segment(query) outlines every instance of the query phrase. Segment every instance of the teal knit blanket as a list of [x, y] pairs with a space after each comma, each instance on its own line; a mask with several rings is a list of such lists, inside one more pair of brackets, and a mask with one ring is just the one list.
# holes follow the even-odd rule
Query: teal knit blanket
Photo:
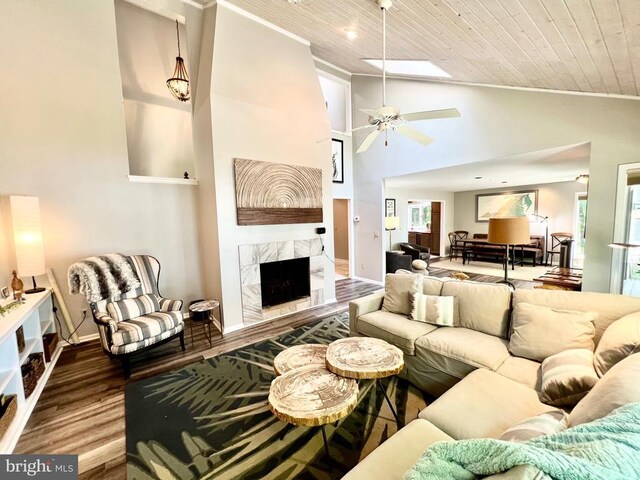
[[640, 403], [632, 403], [619, 408], [606, 417], [553, 434], [546, 435], [523, 443], [509, 442], [492, 439], [479, 439], [439, 442], [431, 446], [405, 475], [405, 480], [470, 480], [507, 471], [516, 465], [533, 465], [555, 480], [640, 480]]

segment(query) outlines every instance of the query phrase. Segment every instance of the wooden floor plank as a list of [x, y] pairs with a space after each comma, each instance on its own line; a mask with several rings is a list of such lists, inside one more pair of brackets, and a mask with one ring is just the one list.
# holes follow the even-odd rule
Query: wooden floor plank
[[[80, 479], [126, 479], [124, 389], [126, 385], [119, 362], [111, 360], [104, 354], [98, 340], [64, 349], [14, 452], [17, 453], [60, 453], [79, 454]], [[189, 363], [230, 351], [292, 330], [329, 315], [346, 311], [350, 300], [366, 295], [380, 289], [379, 285], [348, 279], [336, 281], [336, 303], [322, 306], [256, 325], [226, 335], [224, 339], [214, 339], [211, 347], [199, 325], [194, 326], [194, 341], [192, 345], [189, 326], [185, 326], [187, 351], [182, 353], [178, 340], [157, 348], [132, 364], [131, 381], [136, 381], [174, 369], [180, 368]]]

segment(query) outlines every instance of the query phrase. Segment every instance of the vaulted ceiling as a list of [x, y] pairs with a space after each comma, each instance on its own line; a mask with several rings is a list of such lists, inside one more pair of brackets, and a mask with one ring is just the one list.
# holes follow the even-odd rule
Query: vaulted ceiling
[[[388, 58], [407, 60], [429, 60], [450, 74], [453, 81], [637, 96], [640, 92], [640, 0], [394, 0], [394, 6], [388, 13]], [[378, 74], [379, 70], [365, 63], [362, 58], [381, 58], [381, 14], [375, 0], [300, 0], [296, 5], [284, 0], [227, 0], [232, 4], [310, 41], [313, 54], [352, 73]], [[356, 31], [359, 35], [353, 41], [346, 38], [346, 30]]]

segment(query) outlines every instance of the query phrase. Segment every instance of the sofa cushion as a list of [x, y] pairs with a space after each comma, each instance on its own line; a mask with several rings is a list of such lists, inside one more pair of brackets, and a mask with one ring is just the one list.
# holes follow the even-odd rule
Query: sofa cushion
[[499, 440], [521, 442], [529, 440], [545, 435], [558, 432], [567, 428], [567, 415], [563, 410], [555, 409], [527, 419], [507, 429], [499, 438]]
[[598, 313], [598, 317], [595, 322], [596, 332], [594, 340], [597, 344], [605, 329], [612, 323], [622, 317], [634, 312], [640, 311], [640, 298], [604, 293], [564, 291], [537, 289], [516, 289], [513, 295], [513, 305], [514, 309], [521, 302], [562, 309], [581, 311], [594, 311]]
[[417, 339], [437, 329], [439, 327], [422, 322], [415, 321], [394, 313], [382, 311], [377, 311], [360, 316], [357, 320], [356, 332], [371, 337], [382, 339], [394, 345], [402, 350], [406, 355], [414, 355], [414, 346]]
[[541, 367], [542, 377], [541, 400], [545, 403], [559, 407], [573, 407], [591, 390], [598, 380], [597, 374], [593, 366], [593, 352], [588, 349], [570, 349], [551, 356], [544, 360]]
[[537, 361], [541, 361], [550, 356], [565, 350], [575, 348], [585, 348], [593, 350], [594, 346], [593, 339], [595, 331], [594, 321], [598, 314], [594, 312], [583, 312], [571, 310], [563, 310], [524, 303], [519, 303], [513, 311], [512, 332], [508, 347], [511, 354]]
[[379, 446], [354, 468], [341, 479], [346, 480], [402, 480], [405, 474], [417, 461], [428, 447], [439, 441], [449, 441], [453, 439], [426, 420], [417, 419], [412, 421]]
[[426, 295], [441, 295], [442, 289], [444, 284], [450, 280], [446, 278], [433, 277], [429, 276], [425, 276], [423, 280], [423, 293]]
[[427, 295], [418, 292], [412, 293], [412, 302], [411, 319], [428, 323], [440, 326], [454, 326], [454, 311], [455, 297], [451, 297]]
[[146, 294], [135, 297], [114, 302], [108, 302], [106, 305], [106, 309], [110, 317], [117, 322], [120, 322], [159, 311], [160, 308], [158, 296], [154, 294]]
[[549, 406], [539, 401], [537, 392], [525, 386], [486, 369], [478, 369], [470, 374], [425, 409], [420, 412], [419, 417], [428, 420], [449, 435], [456, 439], [481, 438], [498, 438], [508, 428], [530, 417], [549, 411]]
[[383, 311], [395, 313], [409, 316], [411, 311], [411, 293], [422, 291], [423, 276], [414, 274], [385, 274], [385, 293], [382, 308]]
[[614, 322], [606, 329], [599, 342], [595, 352], [594, 363], [595, 368], [599, 376], [602, 376], [614, 365], [631, 354], [639, 351], [640, 347], [640, 312], [636, 312], [625, 316]]
[[617, 408], [631, 402], [640, 402], [640, 356], [640, 352], [630, 356], [613, 366], [596, 384], [593, 388], [575, 407], [569, 416], [569, 425], [573, 426], [592, 421], [604, 417]]
[[458, 300], [459, 326], [507, 339], [509, 312], [510, 314], [511, 291], [510, 287], [500, 284], [452, 281], [444, 283], [441, 295], [446, 296], [455, 296]]
[[118, 328], [112, 336], [112, 342], [114, 346], [118, 347], [123, 345], [136, 343], [162, 334], [177, 327], [183, 323], [183, 316], [181, 312], [177, 311], [169, 312], [156, 312], [118, 323]]
[[495, 371], [509, 356], [506, 346], [508, 342], [503, 339], [465, 328], [442, 327], [428, 335], [418, 338], [415, 343], [416, 356], [425, 362], [441, 371], [459, 378], [463, 378], [477, 368], [486, 368]]
[[510, 356], [503, 363], [496, 371], [496, 372], [505, 377], [527, 386], [539, 392], [541, 388], [541, 363], [520, 357]]

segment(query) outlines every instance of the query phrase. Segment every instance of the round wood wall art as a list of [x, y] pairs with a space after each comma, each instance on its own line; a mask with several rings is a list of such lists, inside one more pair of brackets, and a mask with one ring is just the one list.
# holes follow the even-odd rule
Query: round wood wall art
[[271, 410], [278, 419], [299, 426], [319, 426], [336, 421], [348, 415], [356, 407], [358, 399], [358, 386], [355, 380], [338, 376], [330, 372], [326, 368], [317, 366], [308, 366], [295, 369], [276, 377], [272, 382], [268, 399]]
[[357, 379], [370, 379], [381, 378], [400, 373], [404, 366], [403, 354], [401, 350], [385, 341], [380, 339], [365, 337], [352, 337], [334, 341], [329, 345], [326, 355], [326, 366], [331, 372], [345, 377]]
[[279, 353], [274, 360], [274, 368], [276, 375], [280, 375], [290, 371], [301, 367], [313, 365], [325, 367], [325, 360], [327, 345], [317, 344], [306, 344], [293, 346]]

